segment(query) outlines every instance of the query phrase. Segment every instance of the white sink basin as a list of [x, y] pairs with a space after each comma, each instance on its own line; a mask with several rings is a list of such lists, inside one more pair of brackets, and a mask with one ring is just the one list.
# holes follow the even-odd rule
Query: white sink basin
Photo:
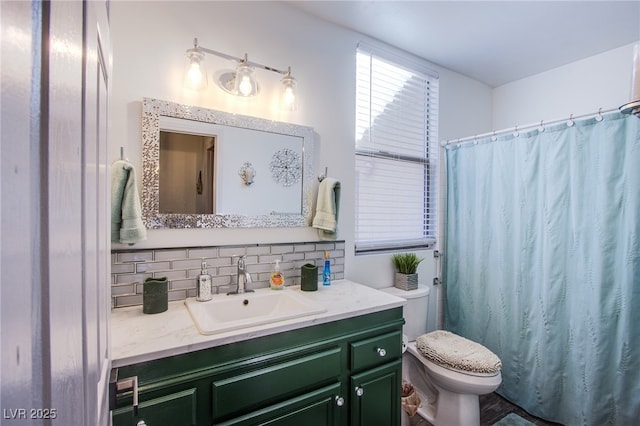
[[205, 302], [199, 302], [192, 298], [186, 299], [185, 303], [196, 326], [201, 334], [207, 335], [290, 319], [324, 312], [327, 310], [311, 301], [296, 290], [286, 289], [275, 291], [268, 289], [259, 289], [252, 293], [230, 295], [222, 294], [214, 296], [212, 300]]

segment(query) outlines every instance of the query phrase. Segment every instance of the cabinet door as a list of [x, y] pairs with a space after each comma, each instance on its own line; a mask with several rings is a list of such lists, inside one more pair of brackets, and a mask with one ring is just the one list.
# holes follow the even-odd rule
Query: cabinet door
[[339, 425], [340, 411], [346, 409], [342, 402], [337, 404], [337, 398], [340, 391], [340, 384], [337, 383], [320, 389], [249, 414], [244, 415], [223, 423], [215, 423], [219, 426], [241, 425], [246, 426], [254, 425], [303, 426], [326, 426]]
[[338, 380], [341, 372], [341, 349], [337, 347], [332, 347], [325, 350], [285, 361], [277, 362], [259, 369], [212, 381], [213, 408], [213, 420], [225, 419], [262, 408], [271, 407], [293, 395], [303, 395], [310, 391]]
[[367, 426], [400, 426], [400, 398], [401, 376], [401, 359], [379, 367], [351, 376], [351, 424]]
[[114, 410], [112, 418], [113, 422], [113, 426], [135, 426], [140, 420], [144, 420], [147, 426], [158, 426], [162, 425], [181, 426], [194, 426], [197, 424], [196, 419], [196, 389], [193, 388], [146, 401], [140, 403], [138, 416], [133, 416], [133, 408], [129, 406]]

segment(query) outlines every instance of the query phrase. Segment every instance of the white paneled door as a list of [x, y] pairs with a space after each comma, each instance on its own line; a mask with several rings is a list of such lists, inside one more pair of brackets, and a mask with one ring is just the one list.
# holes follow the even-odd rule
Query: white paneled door
[[107, 145], [109, 86], [111, 60], [107, 2], [101, 1], [44, 1], [0, 1], [2, 43], [0, 183], [0, 314], [2, 367], [0, 400], [2, 425], [109, 425], [107, 378], [110, 367], [108, 329], [109, 301], [109, 196]]

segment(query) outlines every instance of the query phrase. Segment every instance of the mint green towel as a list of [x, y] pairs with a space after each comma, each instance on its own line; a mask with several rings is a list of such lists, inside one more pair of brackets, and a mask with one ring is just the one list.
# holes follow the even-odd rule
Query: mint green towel
[[324, 178], [320, 184], [318, 190], [318, 194], [316, 208], [316, 212], [312, 224], [313, 227], [318, 229], [320, 239], [335, 239], [336, 235], [338, 214], [340, 194], [340, 182], [333, 178]]
[[118, 160], [113, 163], [111, 169], [111, 242], [117, 242], [131, 244], [147, 239], [146, 228], [142, 220], [141, 204], [138, 194], [135, 171], [134, 167], [129, 162], [122, 160]]

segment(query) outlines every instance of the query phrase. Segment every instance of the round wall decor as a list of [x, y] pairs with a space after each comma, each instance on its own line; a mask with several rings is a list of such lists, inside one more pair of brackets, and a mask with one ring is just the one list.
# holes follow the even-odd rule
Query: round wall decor
[[296, 152], [288, 148], [284, 148], [274, 153], [270, 164], [270, 168], [274, 181], [281, 184], [286, 187], [290, 186], [300, 181], [302, 174], [302, 168], [299, 154]]

